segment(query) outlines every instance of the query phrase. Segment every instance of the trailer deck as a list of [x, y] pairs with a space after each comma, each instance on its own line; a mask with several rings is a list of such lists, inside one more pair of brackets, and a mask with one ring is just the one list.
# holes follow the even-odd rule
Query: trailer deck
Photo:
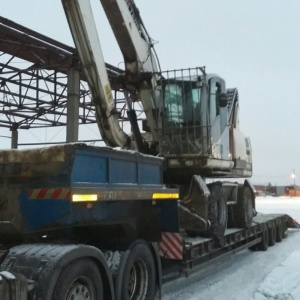
[[[215, 239], [203, 237], [193, 237], [183, 236], [184, 245], [183, 254], [183, 260], [179, 261], [163, 260], [163, 282], [165, 283], [182, 276], [188, 276], [199, 269], [199, 267], [204, 268], [228, 257], [238, 252], [249, 248], [254, 251], [259, 250], [267, 250], [262, 245], [266, 246], [266, 242], [269, 246], [273, 246], [276, 242], [271, 242], [272, 228], [276, 227], [275, 241], [280, 242], [282, 238], [287, 236], [287, 228], [300, 228], [299, 224], [288, 215], [284, 214], [265, 214], [259, 213], [253, 220], [252, 226], [248, 229], [228, 228], [225, 233], [224, 237], [220, 239]], [[265, 235], [265, 230], [268, 232], [267, 239]]]

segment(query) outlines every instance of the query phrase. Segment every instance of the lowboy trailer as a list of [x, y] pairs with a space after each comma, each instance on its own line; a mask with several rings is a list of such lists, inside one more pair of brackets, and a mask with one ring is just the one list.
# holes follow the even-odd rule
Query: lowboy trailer
[[164, 160], [135, 152], [87, 146], [83, 144], [69, 144], [45, 148], [26, 150], [0, 150], [1, 175], [0, 180], [0, 242], [1, 246], [0, 259], [0, 300], [22, 300], [33, 299], [37, 300], [84, 299], [162, 299], [161, 293], [163, 282], [196, 269], [197, 264], [203, 266], [239, 250], [250, 248], [254, 250], [266, 250], [269, 246], [281, 241], [287, 228], [300, 226], [287, 215], [258, 214], [254, 219], [251, 226], [246, 229], [228, 228], [223, 237], [209, 238], [188, 235], [180, 226], [178, 215], [178, 208], [180, 203], [178, 190], [174, 188], [166, 188], [163, 183]]

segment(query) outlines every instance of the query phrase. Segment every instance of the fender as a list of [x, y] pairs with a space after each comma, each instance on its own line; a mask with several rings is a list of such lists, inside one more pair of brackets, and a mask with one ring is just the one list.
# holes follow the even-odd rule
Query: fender
[[25, 245], [22, 245], [11, 248], [9, 252], [1, 266], [1, 270], [4, 270], [16, 274], [20, 273], [26, 277], [29, 284], [28, 289], [29, 294], [33, 299], [40, 300], [51, 300], [55, 285], [62, 269], [70, 263], [79, 259], [88, 257], [93, 259], [99, 268], [103, 280], [104, 298], [107, 299], [114, 300], [114, 293], [111, 273], [108, 267], [103, 253], [95, 247], [83, 245], [43, 244], [29, 244]]
[[245, 178], [244, 184], [245, 188], [246, 186], [249, 187], [251, 190], [252, 195], [253, 199], [253, 203], [254, 215], [255, 216], [257, 215], [255, 201], [256, 196], [255, 195], [255, 189], [253, 185], [250, 180], [246, 179]]

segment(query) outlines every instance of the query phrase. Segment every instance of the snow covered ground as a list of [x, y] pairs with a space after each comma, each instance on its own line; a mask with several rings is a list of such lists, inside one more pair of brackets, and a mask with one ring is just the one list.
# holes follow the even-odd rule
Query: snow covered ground
[[[249, 250], [245, 250], [210, 268], [194, 274], [187, 278], [181, 278], [177, 280], [166, 284], [164, 289], [163, 300], [170, 300], [176, 299], [181, 300], [269, 300], [273, 299], [288, 300], [300, 300], [300, 229], [289, 229], [287, 238], [274, 246], [269, 248], [266, 252], [253, 252]], [[257, 212], [270, 213], [287, 213], [300, 223], [300, 198], [293, 198], [257, 197]]]

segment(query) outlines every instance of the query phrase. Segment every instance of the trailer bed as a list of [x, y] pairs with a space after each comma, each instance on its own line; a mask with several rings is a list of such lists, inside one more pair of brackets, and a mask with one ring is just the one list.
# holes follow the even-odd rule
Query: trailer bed
[[253, 219], [252, 225], [249, 229], [228, 228], [223, 237], [217, 239], [202, 237], [195, 237], [183, 236], [184, 249], [183, 251], [184, 255], [182, 261], [177, 261], [163, 260], [163, 282], [165, 283], [181, 276], [187, 276], [191, 273], [197, 271], [199, 267], [204, 268], [225, 259], [229, 256], [245, 249], [259, 250], [256, 246], [263, 242], [263, 228], [271, 228], [272, 224], [275, 224], [276, 228], [280, 228], [277, 226], [282, 226], [284, 238], [287, 234], [287, 228], [300, 228], [299, 224], [288, 215], [284, 214], [265, 214], [259, 213]]

